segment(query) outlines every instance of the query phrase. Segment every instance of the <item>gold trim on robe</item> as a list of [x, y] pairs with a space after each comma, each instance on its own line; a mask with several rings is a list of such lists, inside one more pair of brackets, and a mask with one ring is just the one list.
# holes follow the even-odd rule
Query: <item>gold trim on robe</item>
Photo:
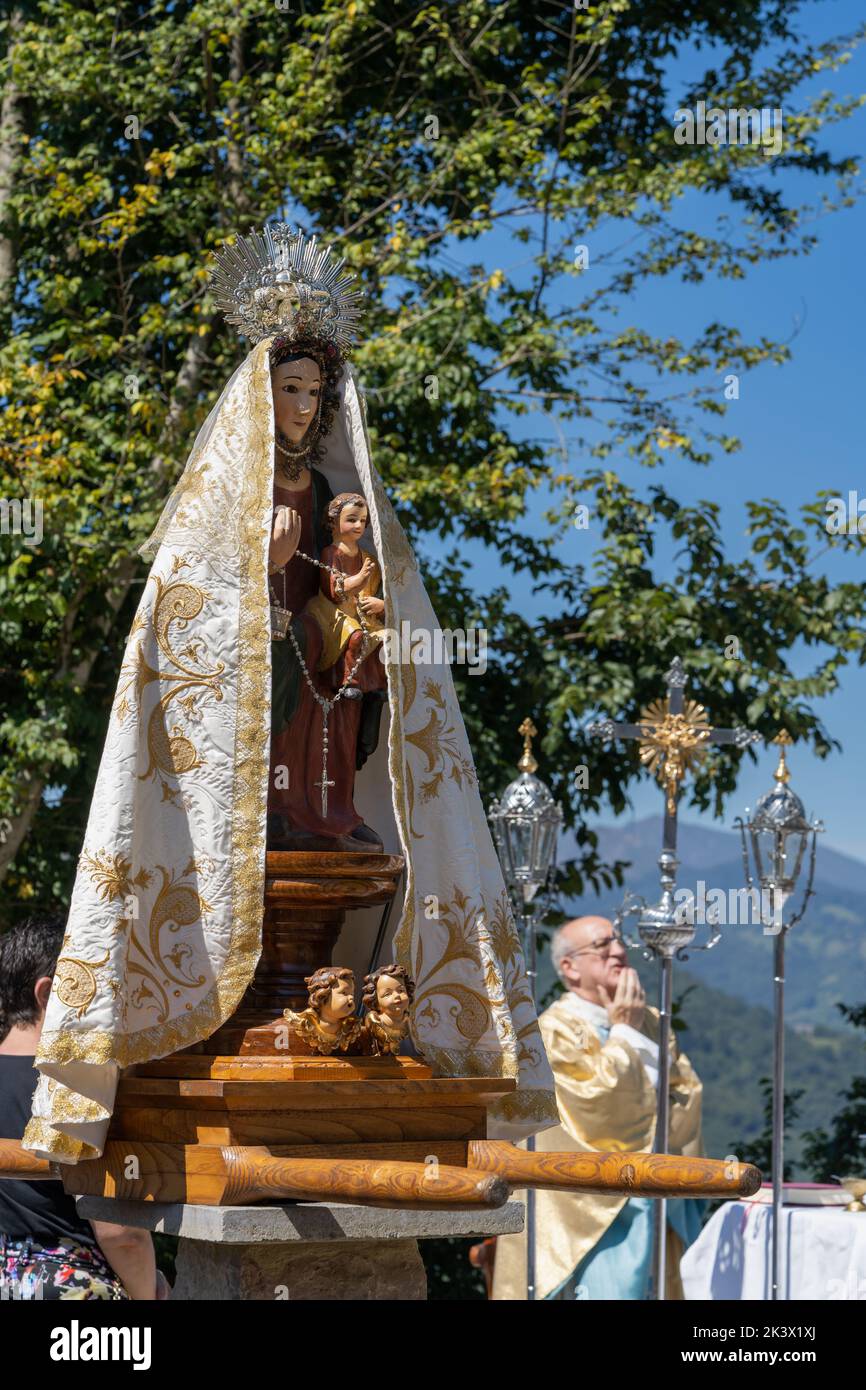
[[63, 943], [35, 1061], [41, 1073], [23, 1146], [65, 1164], [99, 1155], [103, 1150], [120, 1068], [171, 1053], [208, 1036], [235, 1012], [260, 957], [269, 758], [270, 638], [267, 591], [267, 560], [272, 510], [273, 429], [267, 340], [256, 347], [226, 387], [179, 491], [132, 625], [98, 774]]

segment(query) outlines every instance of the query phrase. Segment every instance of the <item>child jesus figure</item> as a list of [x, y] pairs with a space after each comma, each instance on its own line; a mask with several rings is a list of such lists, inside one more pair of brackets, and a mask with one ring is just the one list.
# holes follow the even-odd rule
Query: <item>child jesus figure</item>
[[358, 543], [367, 527], [369, 510], [363, 497], [356, 493], [341, 493], [332, 499], [326, 509], [324, 523], [334, 540], [320, 552], [320, 561], [331, 568], [321, 571], [320, 590], [308, 603], [305, 611], [314, 617], [324, 636], [318, 671], [332, 670], [335, 689], [346, 684], [344, 699], [361, 699], [365, 692], [385, 690], [386, 680], [381, 654], [384, 602], [377, 594], [381, 584], [381, 572], [377, 561], [361, 549]]

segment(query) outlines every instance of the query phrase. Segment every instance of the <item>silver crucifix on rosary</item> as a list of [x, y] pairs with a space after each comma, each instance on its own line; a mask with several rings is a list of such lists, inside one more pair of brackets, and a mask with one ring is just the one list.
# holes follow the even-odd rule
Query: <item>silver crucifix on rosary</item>
[[331, 706], [329, 701], [320, 702], [322, 710], [323, 726], [322, 759], [322, 774], [320, 780], [313, 784], [321, 789], [322, 818], [326, 818], [328, 813], [328, 788], [336, 785], [335, 780], [329, 780], [327, 764], [328, 756], [328, 720]]

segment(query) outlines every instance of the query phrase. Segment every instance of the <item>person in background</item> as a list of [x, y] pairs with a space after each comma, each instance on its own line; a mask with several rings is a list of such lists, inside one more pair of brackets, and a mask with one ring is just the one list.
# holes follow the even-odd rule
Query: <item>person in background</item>
[[[555, 1080], [561, 1127], [546, 1130], [536, 1137], [538, 1150], [649, 1152], [654, 1141], [659, 1060], [657, 1010], [647, 1007], [637, 971], [627, 965], [626, 946], [608, 919], [589, 915], [562, 925], [553, 936], [551, 958], [565, 990], [538, 1019]], [[538, 1193], [536, 1197], [537, 1299], [642, 1300], [648, 1296], [652, 1248], [653, 1200], [618, 1194]], [[685, 1055], [671, 1042], [669, 1153], [701, 1155], [701, 1083]], [[666, 1299], [682, 1299], [679, 1258], [699, 1232], [704, 1203], [689, 1198], [669, 1200], [667, 1207]], [[526, 1234], [496, 1238], [492, 1298], [499, 1300], [526, 1299]]]
[[[60, 1181], [33, 1182], [0, 1180], [0, 1296], [6, 1299], [33, 1298], [48, 1300], [147, 1300], [168, 1297], [169, 1285], [157, 1270], [150, 1232], [105, 1222], [90, 1222], [78, 1216], [74, 1198], [66, 1194]], [[61, 919], [32, 917], [0, 935], [0, 1137], [20, 1139], [30, 1118], [32, 1097], [38, 1078], [34, 1062], [52, 979], [65, 931]]]

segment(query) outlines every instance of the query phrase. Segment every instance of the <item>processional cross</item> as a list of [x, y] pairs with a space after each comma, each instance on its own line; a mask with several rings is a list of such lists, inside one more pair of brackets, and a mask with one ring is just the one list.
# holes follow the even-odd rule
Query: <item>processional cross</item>
[[[712, 728], [706, 708], [684, 695], [687, 677], [680, 657], [676, 657], [666, 675], [667, 699], [654, 701], [642, 711], [637, 724], [604, 718], [590, 724], [586, 732], [607, 742], [617, 738], [638, 740], [641, 763], [656, 777], [666, 795], [662, 847], [659, 860], [662, 894], [659, 903], [651, 907], [644, 902], [627, 910], [639, 912], [638, 931], [645, 946], [660, 962], [659, 999], [659, 1067], [654, 1152], [666, 1153], [669, 1145], [669, 1096], [673, 958], [691, 944], [695, 934], [695, 923], [684, 918], [675, 905], [678, 798], [687, 773], [703, 759], [709, 746], [731, 744], [740, 749], [759, 741], [761, 736], [744, 728], [722, 729]], [[666, 1203], [663, 1199], [654, 1207], [653, 1298], [664, 1300]]]

